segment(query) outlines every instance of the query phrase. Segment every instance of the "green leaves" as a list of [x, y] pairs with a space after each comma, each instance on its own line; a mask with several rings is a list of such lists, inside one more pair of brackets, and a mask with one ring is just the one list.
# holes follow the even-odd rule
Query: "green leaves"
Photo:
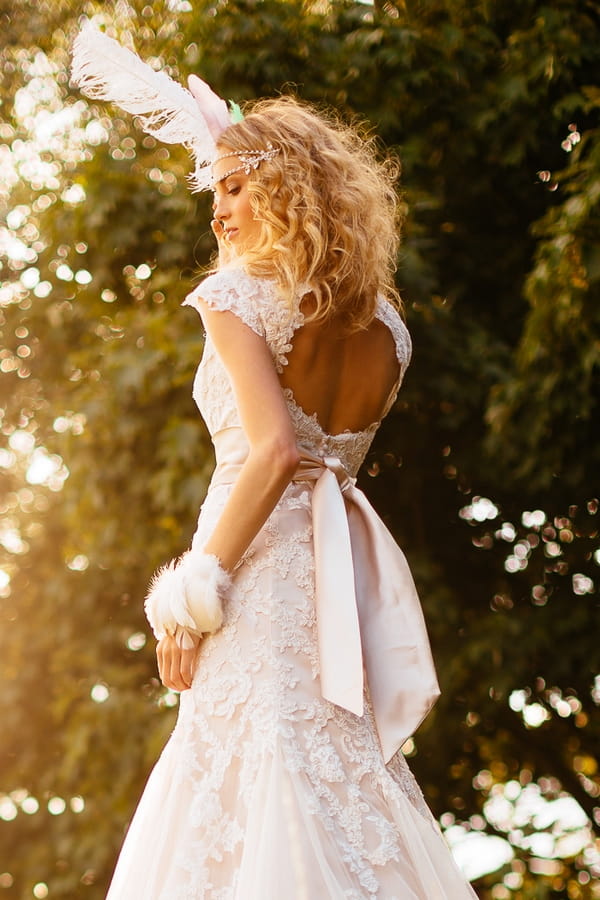
[[[51, 897], [103, 897], [120, 839], [149, 769], [173, 724], [173, 698], [160, 687], [141, 603], [153, 568], [188, 545], [212, 466], [212, 450], [189, 393], [203, 343], [197, 315], [178, 306], [213, 251], [208, 197], [192, 197], [184, 187], [190, 163], [183, 148], [160, 146], [113, 108], [89, 106], [67, 87], [69, 47], [80, 15], [93, 16], [181, 79], [196, 70], [221, 94], [237, 101], [287, 90], [365, 118], [402, 160], [407, 218], [398, 271], [415, 355], [396, 409], [383, 426], [360, 479], [405, 548], [421, 590], [444, 691], [440, 704], [416, 738], [415, 768], [435, 810], [468, 821], [506, 783], [538, 782], [547, 801], [567, 789], [591, 818], [598, 791], [598, 537], [599, 403], [600, 149], [597, 130], [599, 27], [592, 3], [515, 0], [311, 4], [275, 1], [183, 4], [130, 2], [128, 6], [83, 2], [15, 5], [6, 16], [1, 67], [3, 166], [0, 200], [9, 214], [1, 245], [0, 452], [3, 520], [0, 591], [0, 669], [3, 730], [0, 789], [12, 798], [16, 818], [0, 822], [0, 883], [7, 898], [30, 897], [35, 883], [48, 883]], [[481, 880], [481, 897], [504, 897], [592, 897], [593, 851], [553, 860], [553, 875], [516, 838], [514, 867]], [[35, 448], [54, 461], [54, 477], [32, 467]], [[472, 820], [492, 834], [497, 827], [492, 816]], [[60, 815], [47, 809], [56, 796], [67, 804]]]

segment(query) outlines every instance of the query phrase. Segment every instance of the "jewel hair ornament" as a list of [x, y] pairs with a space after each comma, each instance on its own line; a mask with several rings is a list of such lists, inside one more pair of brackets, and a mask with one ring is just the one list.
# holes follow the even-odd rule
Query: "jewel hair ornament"
[[[216, 156], [216, 145], [221, 134], [230, 125], [243, 120], [243, 115], [238, 105], [232, 102], [230, 112], [226, 103], [203, 81], [193, 74], [188, 78], [188, 91], [162, 71], [157, 72], [132, 52], [87, 22], [82, 28], [74, 43], [71, 82], [90, 98], [113, 102], [122, 109], [139, 117], [143, 130], [165, 143], [181, 143], [193, 154], [195, 169], [190, 179], [194, 192], [209, 189], [213, 186], [211, 166]], [[240, 166], [230, 172], [246, 170], [248, 157], [252, 159], [251, 168], [255, 169], [261, 161], [271, 159], [278, 151], [270, 147], [266, 150], [240, 151]]]
[[212, 165], [221, 160], [233, 157], [240, 159], [240, 164], [227, 171], [216, 180], [213, 180], [213, 184], [223, 181], [233, 174], [242, 171], [248, 176], [252, 170], [257, 169], [261, 161], [270, 160], [276, 156], [279, 152], [279, 148], [273, 148], [273, 145], [269, 142], [265, 150], [234, 151], [219, 155], [213, 160]]

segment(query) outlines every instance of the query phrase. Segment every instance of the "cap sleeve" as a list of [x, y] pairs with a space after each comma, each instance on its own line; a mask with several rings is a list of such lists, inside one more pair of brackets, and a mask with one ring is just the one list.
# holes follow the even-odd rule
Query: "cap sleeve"
[[227, 268], [219, 271], [203, 280], [186, 298], [183, 302], [182, 306], [193, 306], [200, 313], [199, 299], [202, 299], [212, 310], [232, 312], [257, 334], [265, 338], [265, 328], [262, 313], [263, 298], [261, 294], [261, 286], [257, 280], [239, 268]]
[[412, 351], [412, 342], [407, 328], [397, 310], [381, 295], [379, 294], [376, 314], [377, 318], [385, 324], [391, 332], [395, 342], [396, 354], [400, 367], [400, 383], [410, 362]]

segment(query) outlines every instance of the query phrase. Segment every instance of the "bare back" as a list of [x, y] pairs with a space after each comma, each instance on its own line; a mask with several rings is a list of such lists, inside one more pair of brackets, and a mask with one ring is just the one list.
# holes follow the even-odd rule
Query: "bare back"
[[283, 387], [291, 390], [295, 401], [307, 415], [315, 415], [325, 434], [336, 435], [345, 431], [360, 432], [379, 421], [387, 411], [390, 400], [398, 386], [401, 375], [394, 338], [388, 327], [375, 317], [366, 330], [345, 334], [334, 319], [329, 323], [307, 323], [295, 332], [290, 353], [280, 378]]

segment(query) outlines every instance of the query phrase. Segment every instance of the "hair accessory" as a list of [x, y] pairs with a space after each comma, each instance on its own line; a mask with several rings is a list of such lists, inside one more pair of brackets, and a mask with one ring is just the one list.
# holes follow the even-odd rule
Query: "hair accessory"
[[90, 23], [86, 21], [75, 41], [73, 51], [72, 82], [91, 98], [114, 102], [122, 109], [139, 117], [143, 130], [165, 143], [181, 143], [191, 151], [195, 164], [195, 171], [190, 177], [193, 190], [209, 189], [212, 185], [212, 176], [209, 166], [216, 154], [216, 144], [221, 133], [234, 122], [240, 121], [241, 111], [234, 103], [230, 114], [226, 103], [204, 82], [196, 76], [189, 76], [188, 91], [162, 71], [156, 71], [136, 55], [102, 32]]
[[242, 171], [248, 176], [252, 170], [256, 170], [261, 162], [271, 160], [280, 152], [279, 148], [274, 148], [270, 141], [265, 150], [247, 150], [231, 151], [217, 156], [212, 163], [212, 167], [218, 161], [232, 157], [237, 157], [240, 161], [240, 165], [234, 167], [222, 175], [217, 179], [213, 179], [213, 185], [219, 183], [235, 173]]
[[239, 105], [234, 101], [230, 99], [229, 101], [230, 109], [230, 114], [232, 123], [236, 124], [244, 120], [244, 115]]

